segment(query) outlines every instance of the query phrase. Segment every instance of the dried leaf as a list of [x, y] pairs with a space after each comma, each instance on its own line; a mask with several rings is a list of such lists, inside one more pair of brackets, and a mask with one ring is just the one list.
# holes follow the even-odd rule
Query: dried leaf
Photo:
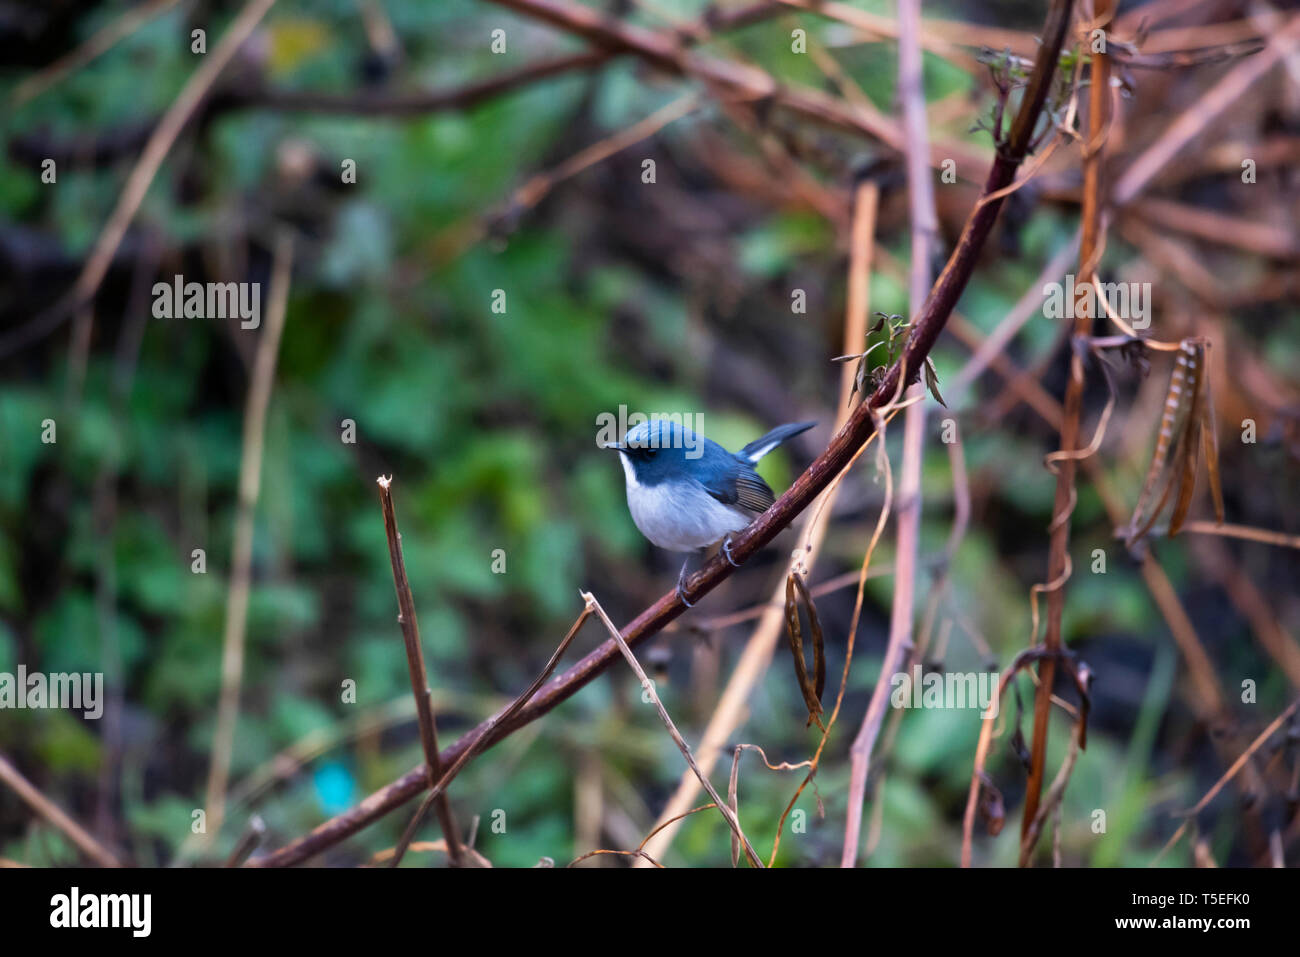
[[1169, 535], [1174, 536], [1180, 530], [1191, 503], [1199, 461], [1202, 418], [1202, 404], [1204, 397], [1202, 386], [1205, 379], [1205, 352], [1203, 340], [1183, 340], [1180, 360], [1185, 354], [1188, 367], [1188, 385], [1184, 405], [1186, 413], [1177, 437], [1181, 447], [1179, 466], [1179, 489], [1169, 526]]
[[1201, 414], [1201, 422], [1202, 436], [1213, 505], [1217, 523], [1223, 525], [1225, 513], [1222, 492], [1218, 453], [1217, 424], [1215, 417], [1212, 393], [1207, 369], [1204, 379]]
[[1031, 761], [1031, 756], [1023, 734], [1024, 703], [1020, 693], [1019, 685], [1012, 684], [1016, 699], [1016, 711], [1015, 730], [1008, 742], [1009, 746], [1026, 769], [1030, 771]]
[[929, 390], [938, 403], [946, 409], [947, 407], [938, 387], [938, 382], [937, 373], [931, 359], [927, 356], [925, 360], [924, 371], [926, 383]]
[[[738, 746], [733, 753], [733, 760], [728, 789], [728, 804], [734, 816], [738, 822], [738, 769], [742, 749]], [[740, 843], [736, 832], [733, 828], [731, 832], [731, 860], [733, 869], [738, 868], [740, 852]]]
[[1031, 769], [1031, 755], [1021, 728], [1018, 726], [1008, 742], [1010, 747], [1027, 771]]
[[787, 628], [787, 636], [794, 660], [796, 672], [801, 686], [806, 682], [806, 671], [803, 657], [802, 634], [795, 596], [795, 587], [792, 573], [787, 579], [785, 601], [785, 612]]
[[1150, 368], [1149, 349], [1141, 339], [1131, 339], [1119, 349], [1121, 358], [1130, 363], [1136, 370], [1140, 376], [1144, 378], [1149, 374]]
[[855, 396], [861, 399], [865, 399], [868, 393], [867, 384], [869, 376], [868, 364], [866, 355], [865, 353], [859, 362], [855, 375], [855, 381], [854, 388], [849, 398], [850, 407]]
[[1178, 494], [1170, 521], [1168, 533], [1172, 538], [1181, 528], [1189, 509], [1194, 491], [1196, 476], [1199, 466], [1200, 438], [1199, 433], [1200, 427], [1199, 422], [1189, 426], [1184, 432], [1185, 451], [1181, 456], [1182, 468]]
[[796, 588], [808, 612], [809, 626], [813, 640], [814, 668], [814, 690], [819, 703], [823, 696], [826, 679], [826, 665], [824, 645], [824, 635], [815, 604], [802, 575], [794, 575]]
[[1137, 531], [1147, 505], [1166, 462], [1172, 441], [1174, 428], [1186, 378], [1186, 359], [1181, 351], [1172, 374], [1164, 408], [1162, 413], [1156, 445], [1129, 526], [1126, 542], [1130, 546], [1144, 535], [1159, 511], [1159, 505], [1152, 513], [1151, 518], [1141, 532]]
[[987, 774], [981, 773], [980, 785], [979, 810], [989, 835], [996, 837], [1001, 831], [1005, 823], [1005, 804], [1000, 791], [993, 784]]
[[[1217, 448], [1210, 406], [1208, 371], [1205, 362], [1206, 340], [1190, 337], [1182, 342], [1167, 394], [1155, 451], [1125, 536], [1126, 544], [1131, 547], [1146, 535], [1163, 509], [1177, 483], [1178, 491], [1167, 534], [1174, 535], [1181, 529], [1191, 503], [1199, 464], [1200, 446], [1204, 443], [1217, 516], [1221, 522], [1222, 506]], [[1143, 517], [1163, 471], [1163, 489], [1158, 502], [1143, 522]], [[1172, 451], [1173, 460], [1168, 471], [1164, 471]]]
[[[796, 675], [802, 696], [809, 713], [808, 724], [817, 723], [818, 727], [824, 729], [819, 717], [822, 709], [815, 683], [809, 681], [803, 651], [803, 640], [796, 596], [796, 589], [806, 594], [806, 587], [797, 573], [792, 572], [787, 576], [785, 610], [789, 642], [795, 666]], [[823, 671], [822, 680], [824, 684], [824, 654], [815, 647], [814, 652], [815, 662], [819, 654], [823, 655], [820, 667]], [[818, 624], [813, 640], [820, 645], [820, 624]]]

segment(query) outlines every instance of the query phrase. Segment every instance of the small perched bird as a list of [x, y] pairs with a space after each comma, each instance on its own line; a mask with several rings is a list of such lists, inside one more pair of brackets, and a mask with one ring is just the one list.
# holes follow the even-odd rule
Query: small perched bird
[[631, 428], [621, 443], [607, 446], [619, 452], [625, 475], [628, 506], [636, 526], [652, 544], [671, 551], [688, 553], [677, 580], [677, 594], [688, 608], [693, 606], [682, 591], [691, 555], [723, 540], [722, 552], [733, 566], [737, 565], [730, 555], [730, 536], [748, 526], [755, 516], [767, 510], [775, 500], [775, 495], [753, 466], [773, 449], [817, 423], [807, 422], [782, 425], [734, 453], [672, 421], [652, 420]]

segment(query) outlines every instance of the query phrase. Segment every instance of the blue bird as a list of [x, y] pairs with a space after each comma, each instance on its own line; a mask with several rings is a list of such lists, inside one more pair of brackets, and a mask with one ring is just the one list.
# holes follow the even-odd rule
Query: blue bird
[[811, 421], [780, 426], [735, 453], [673, 421], [653, 419], [630, 428], [621, 443], [607, 446], [619, 452], [625, 475], [628, 506], [636, 527], [654, 545], [671, 551], [688, 553], [676, 583], [677, 594], [688, 608], [694, 606], [686, 598], [683, 588], [691, 556], [722, 540], [722, 553], [736, 567], [730, 553], [731, 535], [747, 527], [755, 517], [770, 508], [776, 496], [753, 466], [773, 449], [816, 424]]

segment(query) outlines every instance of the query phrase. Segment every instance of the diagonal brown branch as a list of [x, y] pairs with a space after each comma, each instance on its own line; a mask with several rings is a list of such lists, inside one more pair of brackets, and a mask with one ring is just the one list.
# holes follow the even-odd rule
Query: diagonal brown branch
[[781, 84], [770, 74], [759, 68], [690, 51], [672, 34], [656, 32], [624, 23], [595, 9], [565, 0], [489, 0], [492, 2], [580, 37], [597, 47], [616, 53], [632, 53], [661, 70], [698, 80], [719, 93], [746, 100], [766, 101], [818, 123], [871, 136], [898, 150], [902, 144], [902, 134], [897, 125], [855, 109], [818, 90]]
[[102, 867], [121, 867], [120, 863], [114, 855], [23, 776], [8, 759], [0, 754], [0, 782], [8, 786], [27, 804], [64, 834], [88, 857], [94, 860]]
[[1278, 62], [1288, 56], [1300, 41], [1300, 16], [1293, 16], [1285, 26], [1273, 35], [1265, 49], [1238, 64], [1204, 95], [1197, 100], [1194, 108], [1184, 111], [1144, 152], [1128, 165], [1123, 175], [1117, 180], [1112, 195], [1114, 204], [1121, 207], [1133, 200], [1180, 151], [1237, 100]]
[[83, 68], [147, 23], [176, 5], [177, 0], [150, 0], [136, 7], [127, 10], [76, 48], [18, 84], [10, 95], [10, 106], [14, 109], [19, 108], [68, 76]]
[[1153, 866], [1158, 863], [1183, 835], [1191, 825], [1195, 818], [1214, 798], [1247, 764], [1250, 758], [1300, 707], [1300, 698], [1293, 702], [1256, 737], [1246, 749], [1201, 799], [1184, 814], [1186, 818], [1152, 862]]
[[160, 168], [180, 134], [208, 95], [217, 79], [272, 6], [276, 0], [249, 0], [212, 50], [200, 63], [152, 133], [124, 186], [117, 204], [99, 237], [72, 289], [42, 314], [0, 339], [0, 356], [5, 355], [59, 327], [71, 314], [92, 300], [108, 272], [115, 254]]

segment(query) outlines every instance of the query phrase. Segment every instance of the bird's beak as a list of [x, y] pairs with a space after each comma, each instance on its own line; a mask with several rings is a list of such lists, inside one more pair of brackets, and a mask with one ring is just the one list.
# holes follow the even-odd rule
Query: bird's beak
[[602, 446], [603, 449], [608, 450], [612, 450], [621, 452], [625, 450], [625, 445], [618, 443], [612, 443], [607, 445]]

